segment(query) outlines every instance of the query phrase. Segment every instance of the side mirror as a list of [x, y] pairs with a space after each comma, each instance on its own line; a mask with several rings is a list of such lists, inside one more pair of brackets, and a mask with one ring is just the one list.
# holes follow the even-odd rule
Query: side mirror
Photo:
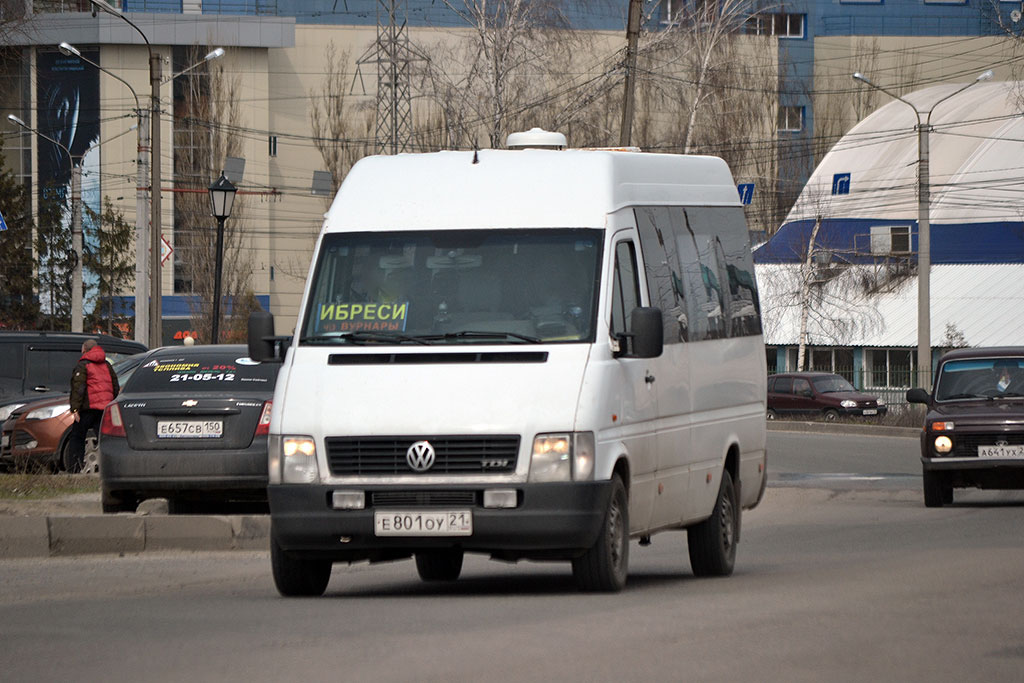
[[914, 403], [929, 404], [931, 401], [931, 397], [929, 393], [922, 388], [918, 387], [907, 390], [906, 394], [906, 399], [908, 403]]
[[663, 315], [658, 307], [636, 307], [631, 313], [631, 325], [634, 337], [633, 341], [632, 356], [638, 358], [654, 358], [660, 356], [663, 351]]
[[274, 319], [272, 314], [266, 311], [260, 310], [251, 313], [248, 322], [248, 354], [251, 359], [259, 362], [276, 361], [282, 360], [275, 353], [276, 346], [274, 336]]

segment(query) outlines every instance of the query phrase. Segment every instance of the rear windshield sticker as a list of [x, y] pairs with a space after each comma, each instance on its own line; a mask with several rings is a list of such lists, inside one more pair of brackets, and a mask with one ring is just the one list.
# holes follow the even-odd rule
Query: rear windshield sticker
[[408, 301], [398, 303], [381, 303], [321, 304], [319, 312], [319, 326], [321, 331], [405, 331], [408, 312]]

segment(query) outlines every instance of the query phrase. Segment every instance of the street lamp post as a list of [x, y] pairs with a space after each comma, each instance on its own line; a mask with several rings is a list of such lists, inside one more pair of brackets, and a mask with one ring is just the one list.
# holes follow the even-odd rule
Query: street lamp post
[[70, 149], [55, 139], [30, 126], [17, 116], [12, 114], [7, 117], [9, 121], [28, 131], [33, 133], [57, 146], [67, 154], [69, 160], [71, 189], [71, 215], [72, 245], [75, 256], [72, 278], [71, 309], [71, 332], [83, 332], [82, 254], [83, 250], [81, 208], [81, 161], [76, 165]]
[[[930, 165], [929, 134], [932, 129], [930, 121], [932, 113], [938, 105], [978, 83], [992, 78], [993, 72], [989, 70], [981, 74], [976, 79], [937, 101], [926, 111], [922, 111], [905, 99], [872, 82], [859, 72], [854, 73], [852, 77], [872, 88], [884, 93], [910, 107], [914, 112], [917, 122], [915, 129], [918, 133], [918, 307], [917, 386], [929, 388], [931, 384], [930, 295]], [[926, 115], [922, 124], [922, 114]]]
[[218, 221], [216, 248], [215, 275], [213, 303], [211, 343], [219, 343], [220, 305], [221, 299], [224, 222], [230, 215], [232, 206], [237, 189], [226, 177], [222, 171], [221, 175], [209, 188], [209, 194], [211, 201], [212, 214]]
[[146, 125], [149, 112], [142, 109], [137, 93], [127, 81], [109, 70], [83, 56], [79, 50], [65, 41], [59, 44], [60, 51], [66, 55], [73, 55], [124, 84], [132, 94], [136, 105], [135, 110], [138, 118], [137, 133], [137, 171], [136, 196], [136, 235], [135, 330], [134, 339], [149, 346], [149, 309], [148, 304], [149, 294], [146, 251], [148, 242], [147, 235], [149, 218], [145, 184], [149, 171], [149, 132]]

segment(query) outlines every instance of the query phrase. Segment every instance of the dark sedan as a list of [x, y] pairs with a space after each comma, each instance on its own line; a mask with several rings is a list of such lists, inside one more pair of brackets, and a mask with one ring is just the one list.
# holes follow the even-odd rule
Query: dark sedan
[[886, 402], [878, 397], [857, 391], [848, 380], [839, 375], [822, 372], [797, 372], [778, 374], [768, 379], [767, 418], [772, 419], [782, 416], [819, 416], [830, 422], [842, 416], [875, 417], [887, 414]]
[[957, 349], [944, 355], [939, 363], [932, 394], [920, 388], [910, 389], [906, 395], [908, 402], [925, 404], [927, 408], [921, 446], [924, 503], [928, 507], [940, 507], [953, 502], [954, 488], [1009, 489], [1024, 489], [1024, 347]]
[[149, 354], [121, 392], [120, 396], [104, 410], [100, 441], [100, 467], [103, 512], [133, 511], [141, 500], [148, 498], [167, 498], [171, 513], [220, 511], [235, 503], [266, 504], [267, 468], [267, 438], [278, 365], [257, 363], [248, 358], [245, 345], [217, 345], [158, 349]]

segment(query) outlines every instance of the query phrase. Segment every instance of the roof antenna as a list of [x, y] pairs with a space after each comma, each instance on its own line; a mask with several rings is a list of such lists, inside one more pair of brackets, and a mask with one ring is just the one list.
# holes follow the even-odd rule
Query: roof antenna
[[474, 154], [472, 162], [474, 165], [479, 163], [478, 152], [478, 146], [477, 141], [474, 141]]

